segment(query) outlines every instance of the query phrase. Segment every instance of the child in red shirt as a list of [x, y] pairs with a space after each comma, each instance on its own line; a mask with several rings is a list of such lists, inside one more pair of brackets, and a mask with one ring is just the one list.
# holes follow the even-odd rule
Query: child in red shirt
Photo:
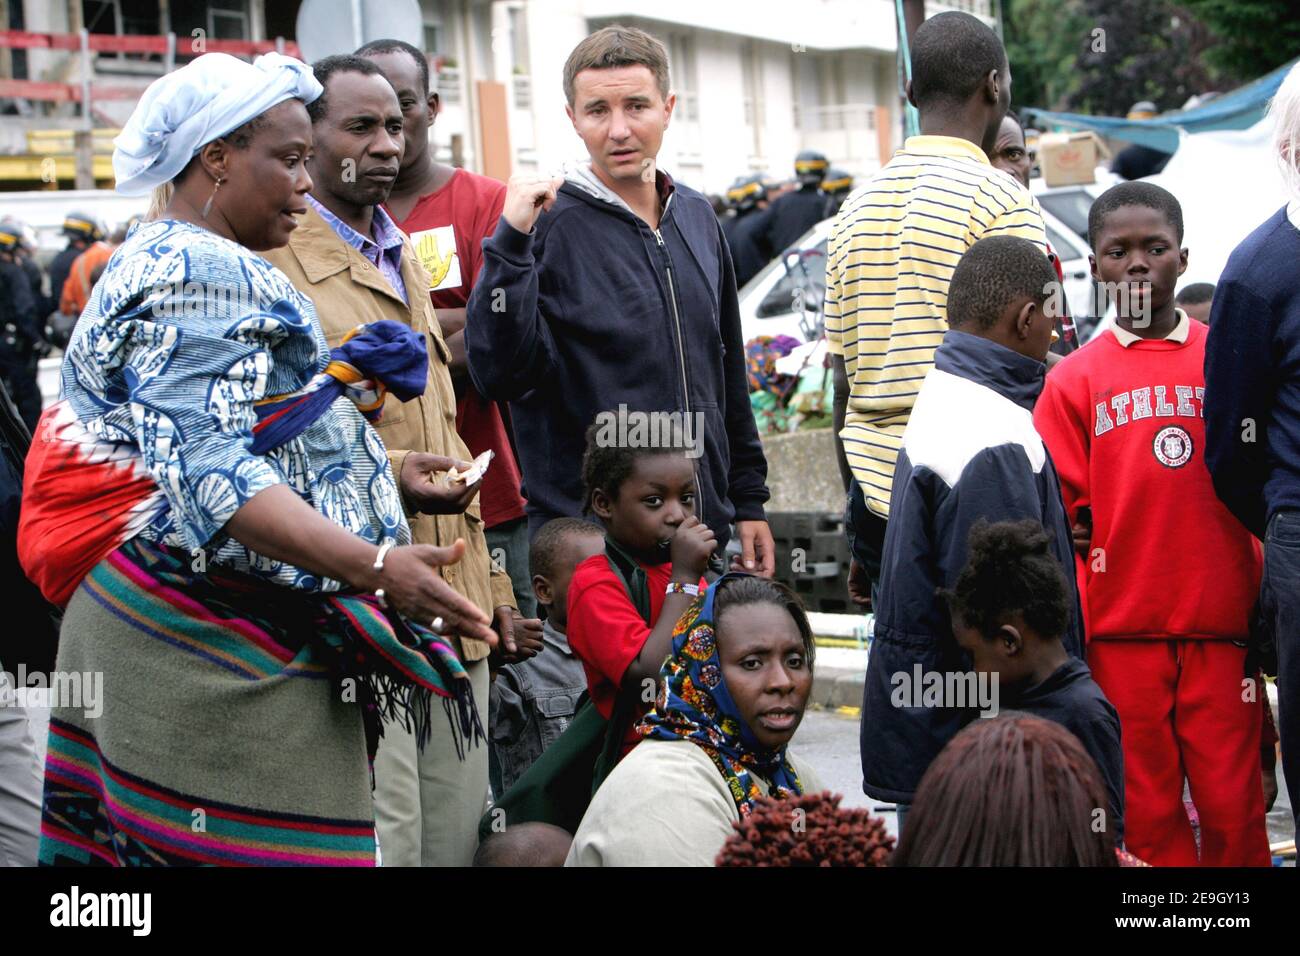
[[568, 590], [568, 641], [585, 668], [590, 696], [600, 714], [610, 720], [620, 693], [634, 706], [624, 734], [624, 756], [639, 739], [633, 728], [654, 702], [660, 669], [670, 652], [673, 627], [706, 584], [702, 577], [717, 543], [714, 534], [695, 514], [696, 486], [694, 466], [683, 445], [671, 447], [628, 447], [627, 443], [602, 444], [597, 425], [589, 430], [583, 464], [586, 512], [595, 514], [605, 528], [607, 547], [624, 553], [644, 576], [648, 591], [651, 627], [637, 609], [622, 578], [612, 568], [604, 552], [584, 560], [574, 571]]
[[[1120, 714], [1124, 755], [1127, 848], [1154, 865], [1270, 865], [1259, 764], [1262, 685], [1245, 678], [1247, 623], [1259, 586], [1262, 565], [1258, 543], [1220, 503], [1204, 460], [1205, 434], [1202, 408], [1206, 330], [1175, 307], [1174, 286], [1186, 267], [1181, 208], [1173, 195], [1149, 183], [1129, 182], [1114, 187], [1096, 200], [1089, 216], [1093, 277], [1106, 284], [1117, 304], [1116, 326], [1060, 362], [1049, 375], [1035, 411], [1035, 424], [1055, 460], [1065, 504], [1083, 560], [1080, 572], [1090, 638], [1087, 656], [1095, 679]], [[1200, 857], [1181, 797], [1185, 775], [1201, 819]]]

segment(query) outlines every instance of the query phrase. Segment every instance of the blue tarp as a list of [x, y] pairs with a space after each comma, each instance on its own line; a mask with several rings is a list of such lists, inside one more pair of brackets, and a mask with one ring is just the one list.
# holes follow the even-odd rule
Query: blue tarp
[[1246, 129], [1256, 124], [1265, 114], [1268, 104], [1288, 72], [1300, 59], [1300, 57], [1248, 84], [1191, 109], [1168, 112], [1148, 120], [1129, 120], [1122, 118], [1058, 112], [1026, 107], [1020, 111], [1027, 122], [1044, 129], [1059, 127], [1092, 130], [1109, 138], [1134, 142], [1168, 153], [1177, 151], [1181, 130], [1191, 133], [1213, 130]]

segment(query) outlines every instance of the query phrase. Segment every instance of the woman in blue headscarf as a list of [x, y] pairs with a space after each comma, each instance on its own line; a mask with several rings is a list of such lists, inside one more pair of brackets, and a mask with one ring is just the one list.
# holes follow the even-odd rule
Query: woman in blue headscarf
[[618, 765], [597, 791], [576, 833], [566, 866], [712, 866], [734, 823], [749, 813], [758, 796], [799, 794], [821, 788], [810, 769], [790, 753], [787, 746], [800, 723], [811, 691], [814, 642], [808, 619], [796, 595], [779, 582], [733, 572], [719, 579], [691, 605], [674, 629], [671, 654], [662, 668], [656, 705], [637, 727], [643, 739]]
[[[116, 143], [114, 166], [120, 193], [169, 193], [157, 219], [138, 225], [115, 252], [76, 327], [61, 369], [63, 400], [38, 431], [37, 444], [62, 456], [50, 480], [107, 462], [127, 475], [124, 509], [103, 508], [114, 538], [109, 552], [73, 584], [61, 632], [57, 672], [80, 675], [79, 692], [54, 701], [45, 776], [40, 860], [46, 864], [373, 865], [376, 858], [369, 768], [385, 716], [413, 721], [418, 736], [427, 732], [433, 698], [440, 699], [455, 730], [472, 742], [480, 731], [464, 670], [439, 632], [447, 628], [495, 644], [483, 613], [439, 578], [433, 568], [459, 559], [463, 547], [413, 546], [383, 445], [362, 413], [383, 397], [358, 362], [391, 350], [385, 340], [331, 356], [310, 301], [256, 252], [286, 245], [312, 185], [303, 163], [313, 144], [307, 107], [322, 91], [306, 64], [270, 53], [253, 64], [210, 53], [151, 84]], [[60, 547], [58, 521], [47, 521], [27, 542], [28, 557]], [[67, 511], [62, 536], [76, 534], [76, 494], [46, 503], [45, 516]], [[96, 548], [103, 537], [82, 521], [84, 539]]]

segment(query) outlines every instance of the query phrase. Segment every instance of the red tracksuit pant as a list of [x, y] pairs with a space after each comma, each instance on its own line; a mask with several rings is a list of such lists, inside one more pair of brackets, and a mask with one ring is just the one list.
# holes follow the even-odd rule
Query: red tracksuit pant
[[[1243, 685], [1245, 649], [1225, 640], [1098, 639], [1088, 644], [1088, 660], [1094, 678], [1120, 715], [1124, 764], [1126, 848], [1143, 860], [1157, 866], [1269, 866], [1271, 861], [1266, 829], [1260, 761], [1262, 684], [1256, 684], [1251, 696]], [[1201, 849], [1199, 861], [1194, 836], [1182, 799], [1185, 777], [1200, 818]]]

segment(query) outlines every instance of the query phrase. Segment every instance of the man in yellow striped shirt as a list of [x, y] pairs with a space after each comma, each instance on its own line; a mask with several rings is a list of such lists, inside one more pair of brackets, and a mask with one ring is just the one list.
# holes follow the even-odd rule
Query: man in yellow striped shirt
[[914, 36], [908, 99], [919, 110], [921, 135], [908, 138], [902, 150], [845, 201], [832, 230], [828, 251], [825, 326], [835, 374], [835, 420], [841, 471], [850, 489], [846, 523], [853, 559], [849, 588], [856, 603], [866, 604], [868, 588], [878, 580], [896, 458], [915, 398], [945, 331], [948, 282], [964, 251], [984, 236], [1005, 235], [1024, 237], [1047, 249], [1040, 208], [1027, 190], [1010, 175], [994, 168], [987, 158], [1010, 103], [1011, 74], [1004, 47], [989, 26], [967, 14], [948, 11], [924, 21]]

